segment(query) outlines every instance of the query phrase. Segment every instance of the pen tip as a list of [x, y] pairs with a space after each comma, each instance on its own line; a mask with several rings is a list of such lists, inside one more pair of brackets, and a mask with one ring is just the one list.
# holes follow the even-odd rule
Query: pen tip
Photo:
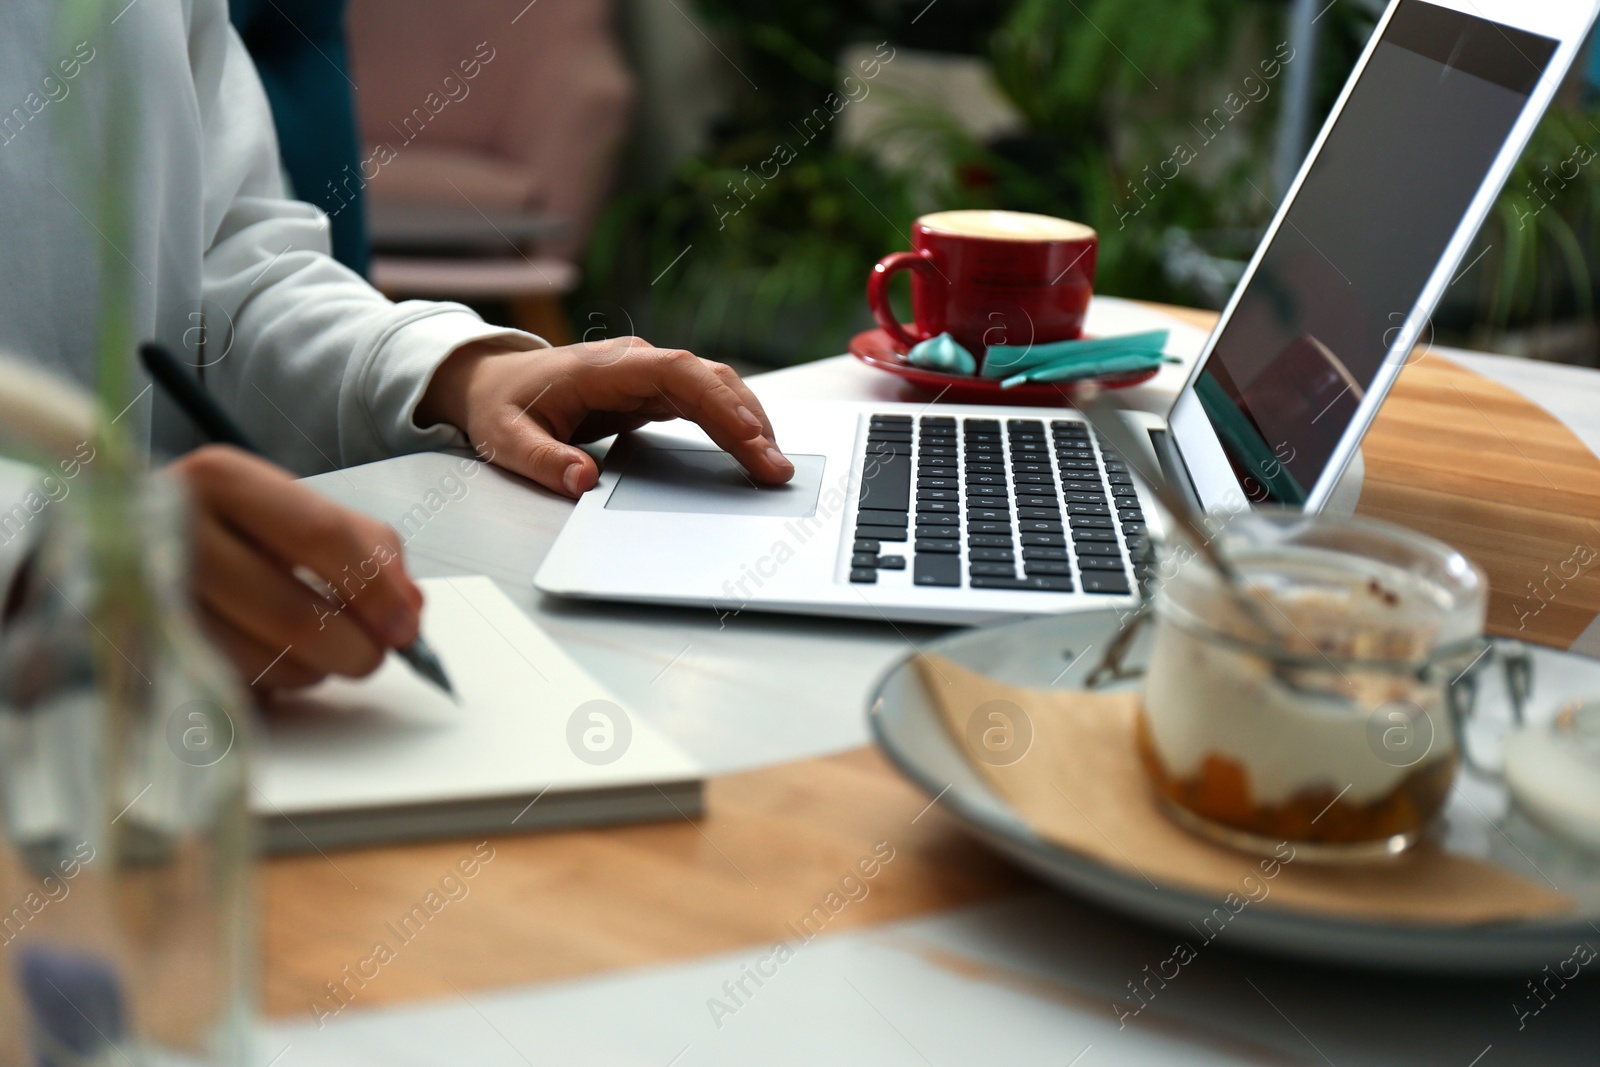
[[410, 645], [397, 650], [401, 657], [419, 674], [451, 698], [456, 704], [460, 705], [460, 700], [438, 657], [420, 637]]
[[428, 678], [456, 704], [460, 705], [460, 699], [448, 677], [436, 663], [431, 665], [432, 669], [427, 674]]

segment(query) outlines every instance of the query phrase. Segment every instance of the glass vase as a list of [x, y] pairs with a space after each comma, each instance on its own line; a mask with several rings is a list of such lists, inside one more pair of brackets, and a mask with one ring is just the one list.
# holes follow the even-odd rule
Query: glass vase
[[15, 583], [0, 636], [0, 798], [5, 836], [0, 855], [0, 1066], [65, 1067], [84, 1065], [246, 1064], [255, 1002], [246, 793], [247, 704], [227, 662], [202, 638], [191, 616], [187, 593], [186, 504], [176, 482], [130, 474], [111, 484], [85, 482], [31, 518], [35, 550]]

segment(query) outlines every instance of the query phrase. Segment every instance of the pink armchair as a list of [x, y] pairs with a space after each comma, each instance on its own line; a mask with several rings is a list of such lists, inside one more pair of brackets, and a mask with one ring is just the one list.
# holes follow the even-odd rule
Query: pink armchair
[[[614, 39], [610, 0], [455, 0], [351, 0], [349, 34], [359, 127], [365, 146], [359, 179], [366, 186], [373, 217], [373, 282], [393, 296], [506, 299], [521, 325], [559, 341], [566, 329], [558, 298], [576, 285], [581, 252], [611, 184], [616, 158], [627, 129], [635, 86]], [[384, 255], [384, 248], [420, 243], [456, 246], [453, 256]], [[467, 248], [483, 252], [466, 259], [458, 251]]]

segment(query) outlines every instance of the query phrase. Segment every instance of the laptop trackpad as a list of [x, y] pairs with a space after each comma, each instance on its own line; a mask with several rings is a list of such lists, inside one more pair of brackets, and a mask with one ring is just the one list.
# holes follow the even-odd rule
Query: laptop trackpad
[[632, 452], [622, 469], [622, 474], [604, 507], [615, 510], [787, 517], [806, 517], [815, 513], [825, 466], [824, 456], [787, 454], [797, 471], [791, 481], [778, 487], [759, 484], [725, 451], [645, 447]]

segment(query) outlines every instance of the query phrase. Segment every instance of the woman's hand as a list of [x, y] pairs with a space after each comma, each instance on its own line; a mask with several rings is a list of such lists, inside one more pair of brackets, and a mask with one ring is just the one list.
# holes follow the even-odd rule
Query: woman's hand
[[732, 455], [759, 480], [774, 484], [790, 480], [795, 469], [776, 447], [772, 427], [754, 394], [729, 367], [677, 350], [658, 349], [632, 337], [538, 350], [514, 350], [495, 343], [477, 343], [456, 351], [437, 369], [415, 417], [419, 427], [448, 422], [462, 430], [480, 454], [555, 491], [575, 498], [595, 485], [599, 471], [593, 458], [572, 444], [595, 440], [655, 421], [683, 418], [699, 423], [715, 443]]
[[235, 665], [245, 681], [258, 688], [304, 686], [331, 674], [362, 676], [377, 668], [387, 649], [412, 642], [418, 631], [423, 595], [404, 570], [398, 537], [390, 527], [330, 502], [268, 462], [228, 446], [206, 446], [175, 461], [171, 467], [187, 483], [192, 497], [193, 591], [202, 626]]

